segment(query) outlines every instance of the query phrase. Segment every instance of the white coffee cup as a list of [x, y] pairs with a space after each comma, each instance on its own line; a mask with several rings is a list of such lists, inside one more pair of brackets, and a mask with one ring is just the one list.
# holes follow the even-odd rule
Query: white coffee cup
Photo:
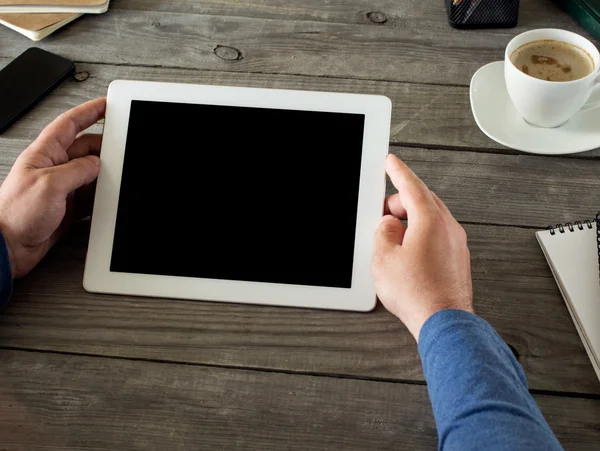
[[[506, 86], [510, 97], [515, 107], [525, 120], [531, 124], [541, 127], [550, 128], [559, 126], [568, 120], [579, 111], [586, 110], [600, 106], [600, 101], [586, 104], [592, 93], [600, 84], [600, 54], [597, 48], [587, 39], [575, 33], [558, 29], [538, 29], [522, 33], [511, 40], [506, 48], [504, 69]], [[593, 71], [585, 77], [576, 80], [563, 82], [541, 80], [521, 72], [511, 61], [510, 57], [516, 49], [527, 43], [540, 40], [552, 40], [564, 42], [580, 47], [592, 58], [594, 65]]]

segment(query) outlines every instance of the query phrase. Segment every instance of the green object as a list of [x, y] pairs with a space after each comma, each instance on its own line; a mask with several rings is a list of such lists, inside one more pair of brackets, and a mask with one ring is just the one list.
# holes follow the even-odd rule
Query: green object
[[559, 4], [562, 9], [570, 15], [581, 25], [596, 38], [600, 40], [600, 0], [554, 0]]

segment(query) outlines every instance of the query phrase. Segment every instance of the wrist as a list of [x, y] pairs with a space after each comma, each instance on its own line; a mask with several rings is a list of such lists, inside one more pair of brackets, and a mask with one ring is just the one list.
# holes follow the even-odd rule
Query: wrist
[[417, 342], [419, 342], [420, 332], [427, 321], [437, 313], [446, 310], [461, 310], [470, 313], [474, 313], [471, 303], [445, 303], [421, 310], [408, 321], [404, 321], [400, 318], [405, 324]]

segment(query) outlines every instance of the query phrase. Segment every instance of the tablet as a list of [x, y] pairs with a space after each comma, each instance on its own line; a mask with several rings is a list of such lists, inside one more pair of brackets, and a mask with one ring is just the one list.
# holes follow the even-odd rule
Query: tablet
[[377, 301], [370, 269], [373, 247], [373, 234], [382, 215], [385, 187], [385, 161], [388, 149], [391, 108], [390, 99], [380, 96], [129, 81], [115, 81], [109, 86], [101, 159], [83, 285], [90, 292], [363, 311], [371, 310]]

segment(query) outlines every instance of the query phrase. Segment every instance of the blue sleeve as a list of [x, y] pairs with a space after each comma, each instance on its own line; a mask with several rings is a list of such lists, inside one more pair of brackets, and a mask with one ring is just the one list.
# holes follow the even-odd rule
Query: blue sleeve
[[4, 308], [8, 303], [12, 294], [13, 282], [8, 251], [3, 235], [0, 232], [0, 309]]
[[494, 451], [543, 450], [562, 450], [561, 446], [551, 430], [529, 392], [525, 375], [522, 368], [506, 344], [488, 323], [476, 315], [458, 310], [443, 310], [431, 316], [423, 326], [419, 336], [419, 349], [439, 437], [438, 449], [459, 451], [478, 450]]

